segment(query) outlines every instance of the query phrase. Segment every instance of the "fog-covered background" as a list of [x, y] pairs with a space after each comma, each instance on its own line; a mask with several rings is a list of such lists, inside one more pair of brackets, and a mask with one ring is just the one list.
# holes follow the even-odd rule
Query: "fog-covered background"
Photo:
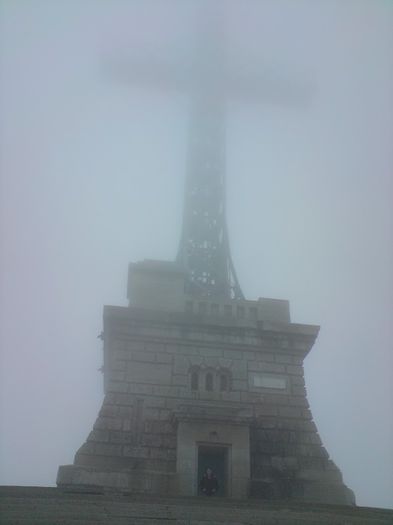
[[[180, 232], [187, 142], [188, 95], [119, 81], [106, 64], [123, 53], [143, 58], [155, 54], [173, 63], [186, 60], [194, 37], [195, 4], [187, 0], [67, 0], [2, 0], [0, 16], [1, 120], [1, 393], [0, 484], [53, 485], [59, 464], [68, 464], [89, 433], [102, 401], [102, 342], [96, 338], [102, 327], [103, 304], [125, 305], [127, 262], [146, 258], [175, 259]], [[228, 219], [232, 256], [246, 298], [270, 297], [290, 299], [293, 322], [321, 324], [320, 336], [305, 363], [309, 402], [324, 444], [362, 505], [393, 507], [392, 309], [393, 305], [393, 101], [393, 3], [381, 0], [241, 0], [227, 3], [228, 53], [236, 64], [256, 72], [273, 70], [297, 82], [312, 82], [315, 91], [307, 108], [228, 101], [227, 156]]]

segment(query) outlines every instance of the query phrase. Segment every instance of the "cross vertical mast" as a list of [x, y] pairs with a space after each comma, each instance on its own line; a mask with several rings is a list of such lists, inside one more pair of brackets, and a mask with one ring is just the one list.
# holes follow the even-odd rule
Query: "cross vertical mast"
[[215, 3], [212, 10], [202, 11], [204, 17], [198, 26], [198, 45], [193, 66], [195, 71], [195, 84], [192, 88], [190, 104], [190, 128], [182, 232], [177, 260], [186, 268], [188, 275], [187, 292], [193, 295], [227, 298], [243, 298], [234, 269], [230, 253], [225, 214], [225, 189], [226, 153], [225, 149], [226, 99], [222, 84], [225, 67], [224, 44], [222, 32], [222, 12]]

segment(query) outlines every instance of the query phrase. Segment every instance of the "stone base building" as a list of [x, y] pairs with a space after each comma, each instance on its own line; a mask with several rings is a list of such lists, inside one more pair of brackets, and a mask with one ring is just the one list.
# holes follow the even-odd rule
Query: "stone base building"
[[130, 265], [129, 287], [130, 307], [107, 306], [104, 310], [104, 363], [105, 397], [92, 432], [76, 454], [74, 464], [59, 467], [57, 485], [65, 489], [114, 491], [163, 495], [198, 496], [200, 478], [208, 466], [213, 469], [219, 481], [218, 497], [236, 498], [293, 499], [327, 503], [354, 504], [354, 494], [344, 485], [341, 474], [321, 443], [307, 400], [303, 371], [303, 360], [313, 346], [319, 326], [290, 323], [289, 302], [275, 299], [243, 300], [198, 299], [185, 293], [185, 274], [181, 267], [171, 262], [145, 261]]

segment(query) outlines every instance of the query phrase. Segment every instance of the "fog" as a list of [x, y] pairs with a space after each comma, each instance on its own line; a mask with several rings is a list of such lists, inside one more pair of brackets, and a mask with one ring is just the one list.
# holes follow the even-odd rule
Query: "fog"
[[[127, 264], [146, 258], [174, 260], [180, 236], [184, 180], [188, 142], [190, 75], [183, 90], [172, 90], [149, 65], [155, 61], [176, 69], [178, 64], [189, 65], [196, 40], [197, 5], [190, 1], [9, 0], [1, 1], [0, 61], [1, 75], [1, 269], [0, 484], [54, 485], [58, 465], [70, 463], [91, 429], [102, 401], [102, 343], [97, 337], [102, 328], [103, 304], [126, 305]], [[232, 257], [246, 298], [268, 297], [290, 299], [292, 322], [321, 325], [321, 332], [305, 364], [308, 399], [324, 445], [343, 473], [345, 483], [355, 491], [358, 505], [393, 507], [393, 357], [392, 346], [393, 276], [393, 148], [393, 5], [387, 1], [359, 0], [251, 0], [225, 3], [226, 54], [232, 69], [274, 84], [256, 97], [232, 97], [227, 83], [227, 216]], [[275, 81], [283, 83], [286, 97], [301, 93], [304, 100], [274, 101]], [[148, 83], [135, 73], [137, 62], [153, 73]]]

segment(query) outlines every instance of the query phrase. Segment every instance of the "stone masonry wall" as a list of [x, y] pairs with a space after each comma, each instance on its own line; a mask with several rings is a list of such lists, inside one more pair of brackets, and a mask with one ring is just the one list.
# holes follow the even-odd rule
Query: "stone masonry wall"
[[[249, 418], [250, 424], [251, 478], [250, 495], [263, 498], [286, 497], [317, 499], [329, 488], [332, 499], [347, 500], [347, 490], [342, 481], [340, 472], [330, 459], [321, 442], [307, 401], [302, 364], [315, 339], [318, 328], [301, 325], [274, 325], [270, 323], [259, 323], [252, 327], [215, 323], [183, 316], [174, 317], [147, 315], [132, 309], [111, 307], [106, 313], [104, 326], [105, 352], [106, 395], [92, 432], [75, 456], [75, 465], [106, 471], [128, 472], [135, 480], [130, 489], [142, 492], [170, 492], [172, 486], [168, 479], [176, 473], [176, 412], [180, 409], [186, 412], [216, 410], [217, 414], [230, 410], [238, 417]], [[190, 371], [196, 369], [201, 372], [226, 370], [230, 378], [229, 391], [206, 391], [202, 386], [197, 392], [191, 389]], [[261, 381], [267, 381], [268, 386], [258, 386]]]

